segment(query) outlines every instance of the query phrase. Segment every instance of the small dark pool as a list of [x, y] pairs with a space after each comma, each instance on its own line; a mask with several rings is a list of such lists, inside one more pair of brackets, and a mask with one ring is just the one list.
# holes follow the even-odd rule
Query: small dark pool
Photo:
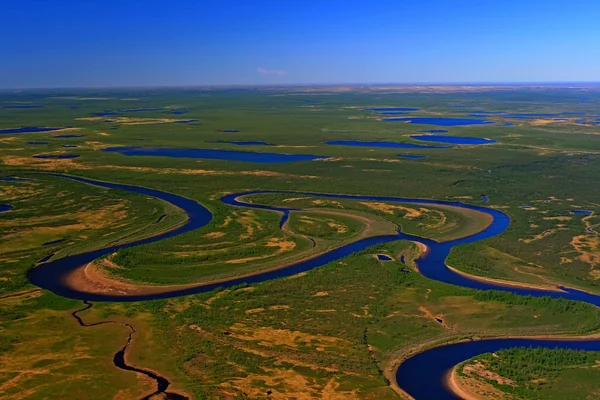
[[534, 207], [527, 205], [523, 205], [525, 206], [521, 206], [520, 208], [525, 209], [531, 209]]
[[52, 138], [59, 139], [76, 138], [84, 137], [86, 135], [65, 134], [67, 135], [60, 135], [52, 136]]
[[279, 163], [299, 161], [310, 161], [327, 158], [329, 157], [310, 155], [249, 152], [230, 150], [205, 149], [183, 148], [160, 148], [146, 147], [125, 146], [121, 147], [106, 148], [101, 151], [117, 153], [128, 156], [157, 156], [179, 158], [194, 158], [224, 160], [263, 163]]
[[390, 122], [403, 122], [413, 124], [422, 124], [444, 126], [462, 126], [475, 125], [494, 124], [495, 122], [486, 120], [465, 118], [423, 117], [402, 117], [400, 118], [383, 118], [383, 121]]
[[173, 124], [182, 124], [195, 122], [199, 121], [196, 119], [189, 119], [185, 120], [182, 120], [170, 122]]
[[405, 154], [398, 154], [398, 157], [410, 159], [420, 159], [425, 158], [427, 157], [423, 155]]
[[32, 156], [33, 158], [40, 159], [71, 159], [80, 157], [80, 155], [72, 154], [39, 154], [41, 155], [36, 155]]
[[437, 142], [454, 144], [461, 145], [479, 145], [496, 143], [496, 140], [480, 138], [453, 136], [429, 135], [412, 135], [411, 138], [418, 140], [432, 142]]
[[335, 140], [333, 141], [326, 141], [325, 144], [330, 145], [337, 145], [359, 147], [367, 147], [390, 148], [406, 148], [410, 149], [429, 148], [439, 148], [437, 149], [451, 148], [451, 146], [444, 146], [424, 145], [409, 143], [387, 142], [368, 141], [346, 140]]
[[28, 133], [32, 133], [49, 132], [63, 129], [65, 128], [51, 127], [20, 127], [18, 128], [14, 128], [0, 129], [0, 134], [13, 134]]
[[10, 205], [4, 204], [0, 204], [0, 212], [5, 212], [11, 210], [13, 207]]
[[381, 261], [393, 261], [393, 258], [387, 255], [383, 254], [377, 254], [377, 258]]
[[576, 209], [574, 210], [569, 211], [574, 214], [583, 215], [592, 215], [593, 212], [589, 210]]
[[49, 142], [43, 141], [29, 141], [28, 144], [31, 145], [42, 145], [49, 144]]
[[226, 129], [224, 130], [220, 130], [220, 132], [229, 133], [233, 133], [240, 132], [240, 130], [230, 129]]
[[489, 201], [488, 196], [486, 195], [481, 195], [482, 200], [484, 203], [488, 203]]
[[63, 145], [63, 148], [76, 148], [79, 146], [73, 145]]
[[60, 243], [64, 242], [67, 239], [63, 238], [61, 239], [55, 240], [43, 243], [42, 246], [49, 246]]
[[0, 181], [7, 182], [25, 181], [28, 181], [32, 179], [28, 178], [12, 177], [3, 177], [5, 178], [0, 178]]

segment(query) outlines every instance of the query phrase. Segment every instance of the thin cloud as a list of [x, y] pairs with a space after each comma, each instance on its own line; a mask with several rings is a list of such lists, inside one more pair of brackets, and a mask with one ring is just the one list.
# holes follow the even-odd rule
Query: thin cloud
[[257, 71], [258, 72], [265, 75], [271, 75], [282, 76], [286, 75], [286, 72], [285, 71], [277, 70], [269, 70], [262, 68], [258, 68]]

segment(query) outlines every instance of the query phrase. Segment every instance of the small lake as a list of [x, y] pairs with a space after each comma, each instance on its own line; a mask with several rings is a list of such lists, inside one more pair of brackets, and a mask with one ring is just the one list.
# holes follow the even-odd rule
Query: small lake
[[240, 132], [240, 130], [230, 129], [226, 129], [224, 130], [220, 130], [220, 132], [227, 133], [233, 133]]
[[183, 120], [173, 121], [169, 123], [176, 124], [184, 124], [189, 123], [196, 122], [199, 120], [195, 119], [186, 119], [188, 120]]
[[398, 154], [397, 156], [401, 158], [412, 159], [422, 159], [427, 157], [423, 155], [407, 154]]
[[452, 144], [461, 145], [479, 145], [496, 143], [496, 140], [480, 138], [453, 136], [429, 135], [412, 135], [411, 138], [418, 140], [432, 142], [448, 143]]
[[5, 212], [11, 210], [13, 207], [10, 205], [4, 204], [0, 204], [0, 212]]
[[25, 181], [28, 181], [32, 179], [28, 178], [12, 177], [3, 177], [5, 178], [0, 178], [0, 181], [7, 182]]
[[32, 156], [32, 158], [41, 159], [71, 159], [80, 157], [79, 155], [73, 154], [39, 154], [41, 155], [36, 155]]
[[574, 214], [581, 215], [592, 215], [593, 213], [593, 212], [589, 210], [576, 209], [574, 210], [569, 211]]
[[43, 243], [42, 246], [50, 246], [61, 243], [67, 240], [63, 238], [61, 239], [59, 239]]
[[31, 145], [45, 145], [49, 144], [49, 142], [43, 141], [29, 141], [28, 144]]
[[361, 147], [394, 148], [418, 149], [423, 148], [435, 148], [440, 149], [451, 148], [451, 146], [446, 146], [424, 145], [409, 143], [404, 143], [381, 141], [368, 141], [346, 140], [336, 140], [332, 141], [327, 141], [323, 143], [330, 145], [337, 145], [346, 146]]
[[57, 139], [77, 138], [78, 138], [86, 136], [85, 135], [67, 134], [63, 135], [60, 135], [52, 136], [52, 138]]
[[393, 261], [393, 258], [387, 255], [383, 254], [378, 254], [376, 255], [378, 259], [378, 260], [383, 261]]
[[124, 146], [122, 147], [116, 147], [106, 148], [101, 151], [108, 152], [117, 153], [128, 156], [155, 156], [179, 158], [194, 158], [205, 159], [226, 160], [246, 162], [265, 163], [280, 163], [300, 161], [310, 161], [327, 158], [329, 157], [322, 156], [295, 154], [285, 154], [254, 152], [249, 152], [233, 150], [202, 149], [194, 148], [162, 148], [131, 146]]
[[443, 126], [461, 126], [478, 125], [493, 124], [496, 122], [481, 119], [461, 118], [430, 117], [402, 117], [400, 118], [384, 118], [381, 120], [388, 122], [401, 122], [413, 124], [421, 124]]
[[3, 134], [12, 134], [29, 133], [33, 133], [48, 132], [60, 130], [65, 128], [53, 127], [21, 127], [17, 128], [14, 128], [0, 129], [0, 135]]

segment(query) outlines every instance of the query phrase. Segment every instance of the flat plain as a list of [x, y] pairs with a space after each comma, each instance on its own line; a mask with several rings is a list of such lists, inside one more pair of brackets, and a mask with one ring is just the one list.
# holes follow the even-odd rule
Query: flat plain
[[[407, 357], [434, 346], [477, 338], [597, 334], [600, 329], [599, 308], [583, 302], [485, 292], [425, 278], [417, 266], [425, 248], [410, 239], [378, 243], [304, 272], [262, 282], [221, 287], [204, 293], [155, 300], [94, 302], [90, 309], [79, 299], [65, 298], [30, 284], [26, 273], [40, 263], [159, 235], [186, 223], [186, 211], [153, 196], [91, 185], [57, 176], [66, 175], [155, 189], [194, 200], [210, 210], [212, 220], [198, 229], [151, 243], [120, 249], [83, 265], [69, 277], [68, 284], [90, 292], [116, 293], [164, 291], [255, 275], [329, 254], [351, 244], [401, 232], [443, 243], [473, 236], [492, 224], [490, 215], [459, 204], [498, 210], [510, 217], [510, 226], [499, 235], [452, 247], [446, 264], [472, 279], [554, 291], [563, 286], [600, 296], [600, 88], [553, 86], [519, 87], [380, 87], [125, 89], [0, 92], [0, 397], [10, 399], [76, 398], [303, 399], [395, 399], [409, 396], [397, 386], [395, 368]], [[599, 354], [519, 349], [479, 356], [457, 367], [456, 381], [475, 398], [491, 394], [496, 398], [577, 399], [600, 390], [594, 368]], [[540, 367], [521, 375], [493, 357], [535, 366], [539, 357], [556, 358], [558, 367], [550, 371]], [[225, 195], [248, 193], [237, 200], [257, 207], [232, 206], [222, 201]], [[384, 198], [438, 200], [444, 203], [390, 201]], [[124, 348], [124, 362], [134, 370], [119, 367], [115, 355]], [[568, 387], [574, 368], [582, 378], [576, 387]], [[275, 209], [291, 209], [286, 222]], [[378, 199], [347, 198], [330, 195], [372, 196]]]

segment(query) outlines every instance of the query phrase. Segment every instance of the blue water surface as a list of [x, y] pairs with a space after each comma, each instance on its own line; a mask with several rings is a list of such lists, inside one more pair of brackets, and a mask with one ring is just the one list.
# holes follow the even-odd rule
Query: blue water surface
[[0, 129], [0, 134], [13, 134], [28, 133], [32, 133], [49, 132], [63, 129], [65, 128], [51, 127], [33, 127], [28, 127], [10, 128]]
[[464, 137], [457, 136], [433, 135], [411, 135], [410, 137], [417, 140], [432, 142], [448, 143], [452, 144], [463, 145], [476, 145], [489, 144], [496, 143], [496, 140], [482, 138]]
[[407, 154], [398, 154], [397, 156], [402, 158], [413, 159], [420, 159], [425, 158], [427, 157], [423, 155]]
[[495, 122], [486, 120], [465, 118], [456, 118], [434, 117], [403, 117], [399, 118], [383, 118], [383, 121], [390, 122], [402, 122], [414, 124], [422, 124], [444, 126], [462, 126], [477, 125], [494, 124]]
[[32, 156], [32, 158], [41, 159], [71, 159], [80, 157], [80, 155], [72, 154], [39, 154], [41, 155], [36, 155]]
[[101, 151], [108, 152], [119, 153], [128, 156], [157, 156], [179, 158], [194, 158], [224, 160], [263, 163], [279, 163], [299, 161], [309, 161], [328, 158], [324, 156], [293, 154], [288, 154], [248, 152], [233, 150], [204, 149], [192, 148], [162, 148], [129, 146], [124, 146], [122, 147], [116, 147], [106, 148]]
[[381, 141], [368, 141], [346, 140], [335, 140], [331, 141], [326, 141], [325, 144], [330, 145], [352, 146], [355, 147], [365, 147], [388, 148], [406, 148], [410, 149], [431, 148], [443, 149], [447, 148], [451, 148], [451, 146], [446, 146], [424, 145], [409, 143], [404, 143]]
[[86, 136], [84, 135], [70, 134], [67, 134], [63, 135], [58, 135], [52, 136], [52, 138], [57, 139], [75, 138], [78, 138]]

